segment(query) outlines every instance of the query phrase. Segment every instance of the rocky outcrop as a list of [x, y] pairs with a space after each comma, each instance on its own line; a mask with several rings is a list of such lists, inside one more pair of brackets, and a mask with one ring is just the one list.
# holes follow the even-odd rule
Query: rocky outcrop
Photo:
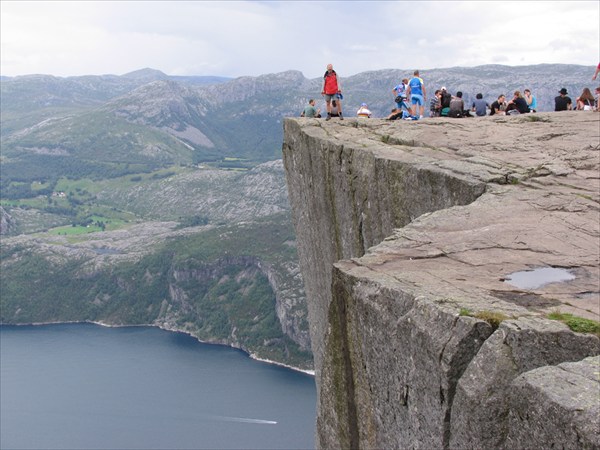
[[5, 235], [9, 234], [11, 229], [12, 223], [12, 218], [10, 215], [4, 208], [0, 206], [0, 235]]
[[[311, 352], [310, 336], [307, 325], [305, 297], [303, 291], [298, 289], [298, 286], [302, 284], [302, 278], [299, 268], [296, 263], [290, 262], [276, 271], [273, 266], [259, 261], [258, 266], [267, 277], [268, 281], [274, 292], [276, 300], [275, 311], [283, 332], [299, 345], [302, 350]], [[282, 272], [286, 273], [286, 277], [282, 276]]]
[[[523, 384], [523, 379], [536, 378], [535, 371], [539, 368], [553, 371], [560, 362], [579, 360], [598, 353], [597, 336], [569, 332], [566, 326], [559, 322], [523, 317], [517, 320], [503, 322], [498, 330], [481, 347], [458, 382], [453, 407], [459, 414], [452, 414], [450, 425], [451, 435], [450, 448], [499, 448], [505, 446], [508, 432], [513, 436], [525, 436], [523, 430], [515, 430], [508, 419], [509, 413], [522, 419], [531, 429], [536, 428], [535, 420], [526, 420], [530, 409], [528, 402], [539, 404], [534, 397], [524, 398], [515, 397], [515, 389]], [[582, 385], [576, 381], [570, 386], [579, 396], [588, 398], [590, 405], [600, 406], [598, 375], [595, 383], [586, 379]], [[538, 387], [547, 395], [565, 388], [559, 378], [552, 384]], [[528, 443], [528, 447], [542, 447], [556, 440], [538, 429], [539, 439], [547, 442]], [[560, 430], [566, 422], [555, 424]], [[517, 406], [519, 401], [523, 401], [522, 407]], [[588, 440], [594, 436], [588, 433]], [[520, 445], [508, 445], [513, 448]], [[520, 387], [521, 392], [527, 388]]]
[[[549, 313], [557, 310], [598, 321], [600, 314], [599, 270], [600, 138], [599, 115], [572, 112], [474, 119], [429, 119], [416, 122], [350, 119], [326, 122], [313, 119], [287, 119], [284, 124], [284, 162], [298, 240], [300, 261], [309, 307], [309, 318], [318, 390], [317, 446], [321, 448], [502, 448], [515, 441], [521, 447], [573, 442], [573, 436], [580, 436], [580, 445], [599, 440], [598, 429], [583, 424], [586, 414], [572, 415], [573, 407], [557, 398], [533, 373], [600, 354], [600, 341], [596, 335], [572, 332], [565, 324], [547, 319]], [[559, 439], [557, 431], [540, 425], [526, 410], [535, 397], [514, 398], [515, 388], [558, 403], [555, 421], [570, 416], [570, 431]], [[546, 267], [566, 269], [572, 281], [522, 288], [509, 283], [512, 273]], [[597, 377], [568, 387], [598, 407], [600, 382]], [[515, 429], [521, 420], [536, 439], [527, 440], [527, 434]], [[574, 381], [567, 377], [556, 377], [555, 385]]]
[[600, 370], [600, 357], [592, 357], [573, 363], [567, 363], [535, 369], [517, 378], [513, 384], [509, 399], [510, 410], [509, 423], [510, 433], [507, 438], [507, 447], [516, 448], [527, 442], [534, 448], [543, 448], [550, 441], [558, 448], [583, 448], [590, 449], [599, 447], [598, 434], [600, 427], [600, 416], [598, 382]]

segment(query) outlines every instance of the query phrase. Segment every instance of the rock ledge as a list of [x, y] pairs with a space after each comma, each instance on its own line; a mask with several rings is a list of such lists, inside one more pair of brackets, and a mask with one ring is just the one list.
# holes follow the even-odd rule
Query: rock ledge
[[[284, 163], [298, 240], [300, 260], [309, 306], [309, 317], [319, 395], [317, 445], [322, 448], [502, 448], [510, 442], [535, 446], [553, 444], [576, 447], [600, 441], [598, 427], [583, 424], [590, 414], [571, 414], [575, 409], [552, 392], [563, 382], [591, 402], [583, 402], [591, 412], [598, 410], [600, 379], [558, 377], [551, 368], [600, 354], [599, 337], [571, 332], [565, 324], [547, 319], [548, 313], [557, 310], [599, 321], [600, 313], [600, 114], [576, 112], [469, 119], [429, 119], [413, 122], [352, 119], [343, 120], [286, 119], [284, 123]], [[566, 269], [575, 279], [525, 290], [507, 283], [511, 273], [548, 267]], [[539, 417], [525, 411], [541, 397], [556, 405], [558, 423], [544, 427]], [[562, 423], [577, 433], [556, 429]], [[540, 381], [546, 375], [553, 383]]]

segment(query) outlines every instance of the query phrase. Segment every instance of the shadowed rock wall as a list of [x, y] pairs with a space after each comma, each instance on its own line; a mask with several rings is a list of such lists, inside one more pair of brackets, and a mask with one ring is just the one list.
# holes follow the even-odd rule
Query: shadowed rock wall
[[[310, 119], [285, 119], [283, 157], [299, 246], [299, 255], [307, 296], [318, 391], [317, 446], [323, 448], [500, 448], [521, 438], [520, 447], [527, 444], [515, 427], [535, 431], [536, 441], [578, 446], [598, 440], [598, 420], [585, 427], [570, 413], [574, 407], [561, 404], [554, 420], [570, 419], [572, 431], [557, 436], [555, 427], [543, 427], [524, 411], [528, 400], [511, 394], [516, 388], [553, 402], [538, 378], [526, 378], [533, 371], [600, 354], [598, 336], [573, 332], [563, 323], [546, 319], [548, 311], [558, 309], [598, 320], [598, 238], [600, 125], [597, 114], [572, 113], [477, 119], [433, 119], [414, 122], [351, 119], [327, 122]], [[522, 290], [503, 282], [510, 272], [548, 266], [568, 268], [576, 280], [531, 290]], [[597, 409], [600, 384], [597, 379], [581, 378], [580, 393]], [[597, 357], [585, 359], [587, 366], [600, 363]]]

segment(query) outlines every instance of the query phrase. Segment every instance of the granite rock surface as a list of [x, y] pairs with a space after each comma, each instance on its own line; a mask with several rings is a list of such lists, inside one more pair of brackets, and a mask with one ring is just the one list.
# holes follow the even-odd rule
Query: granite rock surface
[[[526, 436], [513, 428], [532, 429], [532, 443], [558, 444], [551, 427], [542, 428], [524, 413], [534, 396], [516, 401], [512, 395], [516, 385], [525, 393], [546, 389], [522, 379], [532, 372], [600, 354], [600, 341], [595, 334], [574, 333], [564, 323], [548, 319], [548, 313], [558, 311], [598, 321], [600, 317], [600, 114], [581, 112], [568, 112], [462, 119], [436, 118], [417, 121], [285, 119], [284, 126], [284, 163], [298, 241], [300, 261], [307, 296], [318, 391], [317, 446], [323, 448], [501, 448]], [[554, 269], [569, 279], [549, 277], [538, 285], [516, 286], [514, 273], [525, 272], [525, 278], [535, 276], [539, 269]], [[570, 386], [597, 407], [599, 379]], [[599, 432], [578, 422], [586, 415], [568, 415], [573, 409], [566, 404], [559, 407], [575, 429], [593, 430], [586, 438], [600, 440]], [[553, 400], [550, 391], [535, 395]], [[572, 382], [558, 376], [555, 384]]]

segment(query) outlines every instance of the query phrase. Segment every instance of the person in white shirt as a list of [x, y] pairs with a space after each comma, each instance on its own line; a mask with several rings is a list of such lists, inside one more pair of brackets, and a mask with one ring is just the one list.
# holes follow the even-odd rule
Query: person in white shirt
[[362, 103], [360, 108], [359, 108], [357, 112], [357, 116], [360, 117], [370, 118], [372, 113], [371, 112], [368, 108], [367, 104], [366, 103]]

